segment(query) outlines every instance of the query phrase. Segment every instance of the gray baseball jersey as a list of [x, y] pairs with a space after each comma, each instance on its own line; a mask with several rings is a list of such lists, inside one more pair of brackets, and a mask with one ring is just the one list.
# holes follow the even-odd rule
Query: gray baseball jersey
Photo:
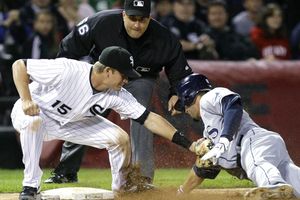
[[[203, 132], [204, 137], [210, 138], [214, 143], [218, 142], [221, 134], [224, 127], [224, 118], [222, 106], [222, 102], [221, 102], [223, 98], [229, 95], [237, 94], [227, 89], [219, 87], [214, 89], [207, 93], [201, 98], [200, 105], [200, 114], [205, 126], [204, 133]], [[241, 153], [238, 147], [237, 149], [237, 144], [241, 136], [245, 134], [250, 129], [258, 126], [249, 116], [247, 112], [244, 111], [242, 117], [241, 124], [237, 134], [233, 138], [230, 144], [228, 151], [223, 154], [218, 161], [218, 164], [225, 168], [232, 168], [236, 167], [237, 153]]]
[[[252, 180], [257, 186], [271, 186], [280, 183], [287, 183], [293, 186], [295, 195], [299, 197], [300, 195], [300, 168], [295, 165], [288, 154], [284, 141], [279, 134], [259, 127], [249, 116], [247, 112], [243, 111], [241, 122], [238, 131], [234, 136], [226, 152], [221, 155], [217, 164], [226, 169], [232, 169], [238, 167], [237, 162], [237, 155], [239, 154], [241, 158], [241, 164], [243, 169], [247, 174], [248, 178]], [[227, 96], [237, 94], [225, 88], [218, 87], [210, 91], [203, 95], [200, 101], [200, 114], [205, 127], [203, 136], [211, 139], [214, 143], [218, 142], [224, 126], [224, 114], [222, 108], [222, 99]]]

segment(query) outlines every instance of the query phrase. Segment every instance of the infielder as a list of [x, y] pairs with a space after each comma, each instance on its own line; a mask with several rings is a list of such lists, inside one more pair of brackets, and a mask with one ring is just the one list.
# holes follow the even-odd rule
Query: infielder
[[128, 78], [136, 78], [141, 75], [133, 69], [134, 61], [132, 55], [126, 50], [120, 47], [111, 46], [103, 50], [98, 61], [93, 65], [84, 62], [63, 58], [51, 60], [38, 59], [17, 60], [13, 65], [13, 78], [20, 97], [14, 106], [11, 115], [13, 126], [20, 134], [20, 138], [23, 155], [23, 162], [25, 166], [23, 184], [23, 190], [20, 194], [20, 200], [30, 200], [36, 198], [40, 184], [42, 173], [39, 164], [43, 140], [59, 139], [108, 150], [112, 174], [112, 188], [114, 192], [126, 191], [126, 170], [129, 166], [131, 153], [129, 138], [125, 131], [115, 124], [99, 115], [107, 109], [112, 109], [119, 113], [122, 119], [130, 118], [143, 125], [154, 133], [170, 140], [188, 149], [192, 148], [191, 142], [187, 139], [161, 116], [149, 111], [143, 106], [126, 90], [122, 86], [128, 82]]
[[[73, 31], [62, 40], [59, 51], [58, 56], [76, 59], [89, 55], [92, 60], [92, 63], [96, 61], [104, 48], [114, 45], [123, 47], [133, 54], [135, 61], [135, 68], [142, 76], [137, 79], [130, 79], [128, 84], [124, 87], [146, 108], [151, 108], [151, 103], [153, 90], [160, 71], [164, 68], [170, 84], [170, 92], [169, 96], [168, 109], [172, 109], [177, 100], [175, 89], [176, 83], [183, 78], [192, 73], [182, 50], [181, 45], [177, 38], [166, 28], [150, 17], [151, 5], [151, 0], [125, 0], [124, 5], [124, 10], [112, 10], [99, 12], [85, 19], [76, 26]], [[130, 125], [130, 133], [132, 148], [132, 162], [141, 166], [141, 172], [145, 179], [145, 182], [152, 183], [154, 171], [153, 134], [135, 121], [131, 120]], [[54, 171], [53, 176], [46, 180], [45, 183], [77, 182], [77, 173], [79, 169], [84, 150], [82, 146], [65, 142], [62, 151], [61, 161]]]
[[[238, 94], [233, 92], [226, 88], [218, 87], [213, 89], [205, 76], [197, 74], [192, 74], [185, 78], [178, 84], [177, 91], [179, 99], [177, 106], [177, 110], [185, 111], [189, 116], [196, 120], [202, 119], [205, 128], [202, 137], [211, 139], [215, 146], [201, 158], [202, 162], [211, 158], [215, 166], [204, 168], [194, 166], [185, 182], [180, 187], [178, 193], [187, 193], [203, 182], [207, 178], [214, 179], [218, 174], [221, 168], [225, 169], [239, 178], [249, 178], [258, 187], [251, 190], [245, 194], [246, 199], [257, 199], [254, 197], [286, 199], [285, 198], [292, 198], [293, 190], [296, 197], [300, 197], [300, 168], [294, 164], [289, 155], [284, 142], [279, 134], [262, 128], [253, 121], [242, 107], [241, 98]], [[173, 115], [179, 113], [174, 110]]]

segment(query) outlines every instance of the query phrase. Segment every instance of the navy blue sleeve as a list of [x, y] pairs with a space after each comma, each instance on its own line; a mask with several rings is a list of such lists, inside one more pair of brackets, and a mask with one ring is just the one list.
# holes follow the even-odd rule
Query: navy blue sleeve
[[240, 125], [241, 120], [243, 112], [243, 108], [241, 103], [241, 99], [239, 95], [237, 94], [233, 94], [228, 96], [227, 96], [222, 99], [222, 108], [224, 119], [224, 128], [221, 134], [221, 137], [226, 137], [230, 142], [233, 138], [234, 134], [236, 134]]
[[202, 178], [205, 179], [215, 179], [221, 170], [221, 168], [220, 167], [206, 168], [199, 168], [195, 165], [194, 164], [193, 169], [194, 171], [197, 176]]

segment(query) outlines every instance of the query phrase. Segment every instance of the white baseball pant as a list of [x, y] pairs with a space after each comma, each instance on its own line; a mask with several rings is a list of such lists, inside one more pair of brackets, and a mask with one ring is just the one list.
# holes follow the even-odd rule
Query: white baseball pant
[[86, 145], [101, 149], [106, 148], [108, 151], [112, 175], [112, 191], [119, 191], [125, 183], [126, 170], [129, 165], [131, 152], [128, 134], [118, 126], [110, 121], [100, 116], [84, 119], [74, 122], [68, 123], [62, 126], [56, 121], [48, 117], [41, 111], [39, 116], [31, 116], [25, 115], [22, 109], [22, 105], [19, 99], [14, 106], [11, 115], [13, 126], [20, 134], [20, 138], [23, 155], [23, 162], [25, 166], [23, 184], [23, 186], [28, 186], [38, 188], [40, 185], [42, 175], [42, 171], [39, 165], [39, 161], [42, 149], [43, 141], [57, 139], [69, 141], [75, 143]]

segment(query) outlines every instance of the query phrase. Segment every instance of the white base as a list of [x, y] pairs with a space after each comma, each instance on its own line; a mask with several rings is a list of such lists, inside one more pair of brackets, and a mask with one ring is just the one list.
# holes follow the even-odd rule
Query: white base
[[112, 191], [108, 190], [94, 188], [80, 187], [69, 187], [65, 188], [59, 188], [50, 190], [42, 191], [41, 194], [41, 199], [44, 200], [112, 200], [114, 199], [114, 195]]

